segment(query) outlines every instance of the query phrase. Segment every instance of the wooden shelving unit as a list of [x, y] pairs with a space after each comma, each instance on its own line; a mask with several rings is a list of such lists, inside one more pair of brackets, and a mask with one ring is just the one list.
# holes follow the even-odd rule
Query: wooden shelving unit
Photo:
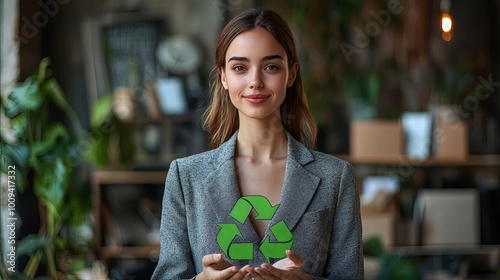
[[124, 259], [131, 258], [157, 258], [159, 254], [159, 244], [154, 244], [146, 246], [108, 246], [101, 243], [102, 228], [101, 223], [101, 211], [102, 205], [101, 190], [108, 185], [133, 184], [164, 184], [166, 177], [166, 171], [129, 171], [119, 170], [113, 171], [109, 170], [101, 170], [92, 172], [92, 193], [93, 207], [94, 229], [95, 234], [94, 242], [98, 257], [105, 260], [109, 259], [118, 258]]
[[[93, 172], [92, 176], [93, 206], [94, 225], [95, 235], [95, 246], [99, 258], [108, 259], [157, 258], [160, 250], [159, 244], [154, 244], [146, 246], [113, 246], [102, 244], [101, 240], [102, 232], [101, 210], [102, 204], [102, 198], [101, 197], [102, 189], [109, 185], [132, 184], [164, 184], [166, 176], [166, 171], [141, 171], [119, 170], [99, 170]], [[355, 165], [400, 166], [409, 165], [417, 167], [485, 167], [500, 168], [500, 155], [470, 155], [467, 160], [445, 159], [430, 158], [423, 160], [415, 160], [404, 156], [388, 158], [358, 158], [344, 154], [335, 156], [346, 160]], [[433, 251], [439, 252], [441, 248], [429, 248], [415, 247], [413, 248], [405, 248], [393, 249], [399, 252], [406, 252], [412, 254], [432, 254]], [[489, 251], [492, 248], [480, 248]], [[467, 248], [474, 250], [478, 248]], [[499, 247], [493, 247], [495, 250]]]
[[412, 256], [424, 256], [443, 255], [447, 254], [456, 255], [489, 255], [496, 254], [500, 253], [500, 245], [477, 245], [445, 246], [416, 246], [394, 247], [389, 249], [389, 252], [394, 254]]
[[[426, 169], [455, 168], [478, 170], [486, 170], [493, 174], [500, 174], [500, 154], [468, 155], [465, 159], [443, 158], [435, 158], [431, 157], [421, 160], [413, 159], [403, 155], [396, 156], [378, 157], [356, 157], [346, 154], [337, 154], [336, 156], [349, 162], [355, 166], [380, 168], [384, 170], [388, 168], [414, 167], [416, 169], [423, 168], [419, 171]], [[430, 257], [434, 257], [438, 259], [446, 255], [461, 256], [475, 256], [488, 257], [493, 260], [500, 252], [500, 245], [420, 245], [399, 245], [395, 244], [387, 247], [387, 253], [404, 256], [416, 259]], [[398, 233], [405, 224], [399, 224], [399, 228], [392, 224], [390, 232], [392, 241], [397, 242], [393, 236], [397, 234], [401, 235], [402, 232]], [[410, 227], [403, 230], [404, 234], [409, 234], [413, 229]], [[415, 172], [408, 176], [416, 176]], [[496, 261], [498, 267], [499, 262]]]
[[354, 157], [345, 154], [335, 155], [340, 158], [348, 161], [353, 164], [374, 165], [408, 165], [425, 167], [466, 166], [474, 167], [475, 166], [500, 166], [500, 155], [471, 155], [466, 159], [437, 158], [432, 158], [432, 157], [422, 160], [412, 159], [402, 155], [395, 157]]
[[131, 246], [125, 247], [109, 246], [101, 247], [99, 250], [99, 254], [100, 258], [105, 259], [119, 258], [124, 259], [130, 259], [145, 258], [143, 259], [152, 258], [158, 258], [160, 249], [160, 244], [148, 246]]

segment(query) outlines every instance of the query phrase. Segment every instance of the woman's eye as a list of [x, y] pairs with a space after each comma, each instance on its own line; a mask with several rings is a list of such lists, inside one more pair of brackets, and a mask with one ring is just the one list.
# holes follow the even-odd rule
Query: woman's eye
[[240, 65], [239, 65], [232, 67], [233, 70], [237, 72], [241, 72], [245, 70], [245, 67]]
[[270, 65], [266, 66], [265, 70], [270, 71], [275, 71], [279, 70], [279, 67], [275, 65]]

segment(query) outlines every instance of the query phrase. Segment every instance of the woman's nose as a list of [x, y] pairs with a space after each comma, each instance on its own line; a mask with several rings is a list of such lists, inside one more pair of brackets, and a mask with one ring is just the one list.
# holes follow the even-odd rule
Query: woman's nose
[[251, 74], [249, 84], [249, 88], [252, 89], [262, 88], [263, 86], [263, 84], [260, 71], [256, 70], [253, 70]]

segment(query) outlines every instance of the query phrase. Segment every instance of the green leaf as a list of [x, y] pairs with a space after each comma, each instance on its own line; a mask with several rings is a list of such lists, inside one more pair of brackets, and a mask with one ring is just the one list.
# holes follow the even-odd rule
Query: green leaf
[[3, 166], [13, 164], [18, 168], [22, 170], [27, 171], [29, 167], [28, 164], [30, 150], [29, 146], [24, 143], [11, 144], [3, 142], [0, 142], [0, 147], [2, 158], [1, 158]]
[[63, 250], [67, 248], [67, 240], [66, 240], [63, 238], [59, 237], [55, 237], [54, 242], [55, 245], [57, 249]]
[[19, 103], [13, 102], [9, 102], [8, 101], [9, 105], [5, 106], [5, 116], [12, 119], [13, 118], [21, 114], [24, 110], [22, 107], [23, 106]]
[[45, 82], [43, 86], [43, 90], [47, 95], [49, 97], [54, 101], [56, 105], [64, 111], [69, 118], [73, 126], [77, 131], [77, 133], [82, 133], [83, 129], [79, 120], [77, 116], [70, 105], [67, 101], [59, 84], [55, 78], [50, 78]]
[[87, 143], [90, 145], [90, 149], [87, 150], [87, 154], [86, 155], [95, 165], [99, 167], [105, 166], [110, 163], [109, 162], [109, 150], [110, 136], [107, 134], [102, 134], [102, 136], [97, 139], [93, 141]]
[[29, 133], [28, 128], [28, 118], [26, 114], [18, 114], [18, 115], [14, 117], [11, 121], [12, 128], [15, 134], [18, 139], [23, 140], [27, 138], [27, 134]]
[[65, 150], [66, 155], [65, 160], [65, 164], [69, 165], [70, 166], [76, 166], [80, 164], [85, 160], [86, 160], [85, 155], [85, 148], [83, 143], [93, 141], [87, 137], [81, 139], [73, 137], [69, 137], [69, 142], [66, 147]]
[[18, 115], [25, 110], [33, 111], [39, 108], [44, 98], [43, 93], [39, 89], [38, 84], [33, 83], [31, 78], [29, 78], [24, 82], [15, 86], [8, 96], [9, 101], [6, 107], [5, 115], [9, 118], [13, 118]]
[[71, 145], [71, 139], [67, 138], [60, 138], [54, 146], [49, 152], [42, 154], [39, 155], [37, 159], [40, 165], [43, 164], [51, 164], [57, 160], [62, 159], [65, 165], [69, 167], [68, 161], [66, 160], [68, 157], [68, 146]]
[[5, 114], [7, 117], [12, 119], [25, 111], [35, 111], [40, 108], [45, 98], [44, 92], [42, 88], [46, 78], [47, 67], [50, 61], [47, 57], [40, 62], [38, 72], [29, 77], [24, 82], [16, 84], [8, 96], [9, 102], [4, 104], [5, 110]]
[[17, 248], [17, 252], [19, 256], [26, 255], [30, 256], [34, 254], [36, 251], [41, 249], [52, 242], [52, 238], [42, 235], [31, 234], [19, 241]]
[[26, 274], [19, 272], [15, 272], [10, 274], [9, 275], [9, 279], [12, 280], [33, 280], [26, 275]]
[[29, 162], [30, 150], [29, 146], [23, 143], [13, 144], [6, 143], [4, 142], [0, 142], [0, 157], [1, 171], [6, 174], [8, 170], [8, 166], [11, 165], [15, 166], [16, 182], [17, 187], [20, 192], [24, 191], [26, 184], [26, 178], [29, 171]]
[[71, 192], [68, 192], [67, 203], [69, 207], [65, 208], [65, 212], [62, 213], [63, 219], [71, 226], [79, 226], [86, 222], [88, 213], [92, 210], [91, 190], [89, 187], [89, 182], [87, 181], [73, 183], [71, 187]]
[[91, 114], [91, 125], [93, 128], [97, 128], [103, 124], [104, 122], [109, 116], [112, 110], [113, 100], [113, 99], [112, 95], [105, 95], [99, 99], [92, 105]]
[[50, 64], [50, 58], [46, 57], [44, 58], [43, 58], [39, 64], [38, 70], [36, 74], [35, 74], [37, 78], [38, 84], [41, 84], [46, 80], [47, 72], [48, 65]]
[[38, 166], [36, 175], [34, 181], [34, 189], [36, 196], [43, 200], [47, 203], [52, 205], [58, 213], [61, 213], [61, 208], [62, 208], [68, 187], [71, 168], [65, 165], [62, 157], [60, 157], [51, 162], [47, 162]]
[[380, 258], [380, 270], [377, 276], [377, 279], [397, 280], [400, 279], [417, 280], [421, 278], [418, 266], [411, 260], [407, 256], [403, 255], [383, 254]]
[[49, 128], [47, 132], [45, 133], [41, 142], [38, 142], [33, 145], [32, 150], [35, 156], [42, 155], [49, 152], [57, 143], [60, 138], [64, 138], [68, 136], [68, 133], [65, 127], [61, 124], [57, 123]]
[[384, 252], [384, 246], [380, 237], [378, 236], [374, 236], [367, 239], [367, 240], [363, 242], [363, 251], [364, 255], [368, 256], [372, 256], [374, 257], [382, 255]]

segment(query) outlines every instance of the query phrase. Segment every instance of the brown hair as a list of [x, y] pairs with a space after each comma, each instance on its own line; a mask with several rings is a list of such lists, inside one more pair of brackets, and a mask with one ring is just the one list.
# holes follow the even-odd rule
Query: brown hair
[[[225, 68], [225, 55], [230, 44], [239, 34], [257, 27], [262, 28], [270, 33], [280, 43], [287, 53], [289, 67], [298, 62], [297, 49], [293, 35], [287, 23], [276, 13], [268, 10], [250, 9], [239, 14], [228, 23], [220, 34], [216, 48], [214, 69], [217, 73], [217, 78], [212, 85], [212, 94], [210, 103], [203, 115], [202, 122], [204, 129], [208, 131], [211, 137], [210, 148], [216, 148], [229, 139], [238, 129], [239, 123], [237, 110], [230, 101], [229, 95], [222, 85], [220, 72]], [[300, 67], [298, 67], [296, 78], [292, 86], [288, 87], [285, 99], [280, 108], [281, 121], [285, 129], [296, 139], [311, 148], [315, 145], [317, 127], [309, 111], [307, 100], [303, 87], [300, 71]]]

